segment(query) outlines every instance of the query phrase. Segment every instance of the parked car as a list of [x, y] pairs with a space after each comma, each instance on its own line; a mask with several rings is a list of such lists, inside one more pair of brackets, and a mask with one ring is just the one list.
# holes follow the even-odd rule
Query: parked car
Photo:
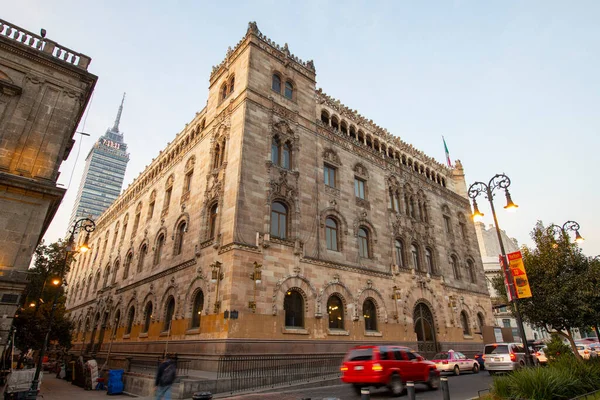
[[546, 347], [545, 346], [540, 348], [535, 352], [535, 358], [537, 359], [537, 363], [542, 366], [547, 365], [548, 361], [545, 351]]
[[483, 353], [477, 353], [474, 355], [474, 359], [479, 363], [480, 370], [484, 370], [485, 368], [485, 361]]
[[580, 354], [583, 359], [588, 359], [597, 357], [597, 353], [588, 345], [581, 344], [577, 344], [576, 346], [579, 354]]
[[472, 359], [468, 359], [463, 353], [450, 350], [449, 351], [437, 353], [431, 361], [435, 363], [437, 368], [441, 372], [452, 372], [457, 375], [464, 371], [470, 371], [474, 373], [478, 373], [480, 369], [478, 360]]
[[484, 353], [486, 368], [491, 376], [498, 372], [506, 372], [515, 370], [525, 366], [525, 350], [522, 344], [518, 343], [492, 343], [484, 346]]
[[438, 390], [440, 381], [440, 374], [433, 362], [425, 360], [422, 356], [408, 348], [397, 346], [358, 346], [349, 350], [345, 357], [341, 367], [342, 376], [341, 380], [354, 386], [358, 394], [361, 388], [370, 386], [379, 387], [387, 386], [394, 396], [399, 396], [404, 390], [406, 382], [425, 383], [431, 389]]

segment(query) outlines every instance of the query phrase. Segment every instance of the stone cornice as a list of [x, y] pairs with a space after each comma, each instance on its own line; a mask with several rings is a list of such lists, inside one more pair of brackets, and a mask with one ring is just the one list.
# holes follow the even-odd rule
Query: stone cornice
[[66, 313], [71, 313], [82, 308], [92, 305], [98, 300], [94, 298], [94, 299], [88, 301], [73, 307], [66, 310]]
[[130, 290], [158, 279], [172, 274], [197, 264], [196, 257], [175, 266], [159, 272], [155, 274], [145, 278], [141, 280], [120, 288], [116, 290], [116, 294], [120, 294], [126, 291]]
[[323, 260], [305, 256], [300, 259], [300, 262], [302, 262], [314, 265], [352, 272], [384, 278], [392, 278], [393, 274], [390, 272], [378, 271], [367, 268], [345, 264], [328, 261]]

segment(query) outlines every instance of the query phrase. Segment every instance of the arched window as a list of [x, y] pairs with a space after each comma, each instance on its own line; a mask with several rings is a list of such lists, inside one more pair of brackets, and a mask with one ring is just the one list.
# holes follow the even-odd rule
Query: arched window
[[471, 282], [474, 283], [476, 282], [476, 275], [475, 270], [474, 263], [471, 259], [467, 260], [467, 267], [470, 279]]
[[120, 323], [121, 315], [120, 310], [117, 310], [115, 315], [114, 322], [114, 328], [112, 334], [113, 339], [115, 337]]
[[329, 114], [324, 110], [322, 110], [321, 115], [321, 120], [324, 125], [329, 126], [330, 119], [329, 118]]
[[432, 251], [428, 248], [426, 248], [425, 251], [425, 258], [427, 270], [430, 274], [434, 274], [435, 273], [435, 269]]
[[173, 318], [175, 307], [175, 301], [174, 299], [171, 295], [167, 301], [165, 317], [163, 328], [163, 332], [169, 332], [170, 334], [171, 323]]
[[480, 311], [477, 315], [478, 323], [479, 333], [483, 334], [483, 328], [485, 325], [485, 320], [484, 316]]
[[335, 251], [339, 251], [338, 240], [338, 225], [336, 221], [332, 218], [327, 218], [325, 226], [326, 234], [326, 239], [327, 249]]
[[463, 335], [470, 335], [470, 328], [468, 322], [468, 317], [466, 312], [464, 311], [462, 311], [460, 317], [461, 321], [461, 325], [463, 329]]
[[99, 269], [96, 274], [96, 276], [94, 284], [94, 291], [97, 291], [99, 283], [100, 279], [101, 274]]
[[457, 256], [453, 255], [451, 257], [451, 264], [455, 280], [456, 279], [460, 279], [460, 274]]
[[271, 236], [282, 239], [286, 239], [287, 235], [287, 209], [285, 205], [279, 202], [273, 202], [271, 209]]
[[221, 101], [223, 101], [227, 96], [228, 91], [227, 90], [227, 84], [225, 83], [224, 82], [221, 88], [220, 93]]
[[279, 141], [277, 137], [273, 137], [272, 139], [271, 150], [271, 160], [274, 165], [278, 165], [280, 164], [280, 160], [279, 153], [280, 145]]
[[148, 302], [145, 308], [144, 313], [144, 323], [142, 331], [142, 333], [146, 333], [150, 330], [149, 329], [152, 319], [153, 307], [152, 302]]
[[155, 252], [154, 257], [154, 265], [158, 265], [160, 263], [162, 255], [164, 245], [165, 241], [165, 237], [162, 233], [158, 238], [156, 244]]
[[281, 93], [281, 79], [278, 74], [273, 74], [272, 79], [272, 90], [278, 93]]
[[235, 77], [232, 77], [230, 80], [228, 93], [230, 94], [231, 93], [234, 91], [235, 81]]
[[395, 249], [396, 259], [397, 265], [401, 268], [406, 268], [404, 261], [404, 246], [401, 240], [395, 240]]
[[333, 295], [328, 298], [327, 304], [327, 310], [329, 317], [329, 329], [335, 329], [344, 330], [344, 308], [343, 303], [339, 296]]
[[419, 255], [419, 250], [417, 245], [413, 243], [411, 246], [411, 252], [413, 264], [414, 268], [418, 271], [422, 271], [422, 268]]
[[103, 288], [105, 288], [108, 286], [109, 278], [111, 270], [110, 264], [106, 266], [105, 271], [104, 277]]
[[284, 96], [289, 99], [292, 100], [293, 96], [293, 86], [291, 82], [290, 81], [286, 81], [285, 86]]
[[147, 255], [148, 249], [147, 245], [145, 244], [144, 243], [140, 249], [140, 250], [138, 258], [138, 264], [137, 271], [138, 273], [142, 271], [143, 269], [144, 264], [146, 255]]
[[369, 244], [369, 239], [368, 232], [365, 228], [361, 227], [358, 231], [359, 256], [365, 258], [369, 258], [370, 253]]
[[117, 274], [119, 269], [120, 265], [119, 261], [117, 261], [114, 266], [114, 267], [111, 280], [111, 285], [115, 283], [116, 281]]
[[304, 326], [303, 320], [304, 314], [304, 297], [296, 290], [292, 289], [287, 291], [284, 300], [285, 322], [285, 328], [303, 328]]
[[128, 253], [125, 259], [124, 268], [123, 274], [122, 277], [123, 280], [128, 278], [130, 266], [131, 266], [132, 258], [132, 252]]
[[411, 196], [409, 200], [409, 213], [410, 217], [415, 218], [416, 218], [416, 212], [415, 205], [415, 201], [413, 196]]
[[178, 226], [176, 234], [174, 253], [174, 255], [178, 255], [181, 254], [183, 246], [184, 236], [187, 230], [187, 225], [185, 221], [182, 221]]
[[365, 331], [377, 331], [377, 312], [376, 307], [374, 303], [371, 299], [366, 299], [363, 304], [363, 315], [365, 323]]
[[191, 327], [194, 328], [200, 328], [200, 323], [201, 315], [203, 310], [204, 302], [204, 296], [202, 291], [198, 291], [194, 299], [192, 310]]
[[132, 329], [135, 316], [135, 307], [133, 306], [130, 307], [127, 318], [127, 323], [126, 327], [125, 334], [128, 335], [130, 334]]
[[292, 153], [290, 144], [287, 141], [283, 146], [282, 151], [282, 155], [281, 166], [286, 169], [291, 169], [291, 157]]

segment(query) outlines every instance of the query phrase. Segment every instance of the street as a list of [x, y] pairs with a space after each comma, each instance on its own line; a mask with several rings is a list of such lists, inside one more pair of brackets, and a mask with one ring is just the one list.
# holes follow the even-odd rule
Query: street
[[[343, 384], [334, 386], [290, 391], [285, 391], [236, 396], [229, 399], [266, 400], [298, 400], [303, 399], [320, 400], [324, 398], [338, 398], [341, 400], [359, 400], [360, 396], [356, 394], [350, 385]], [[459, 376], [447, 375], [441, 375], [448, 377], [450, 396], [452, 400], [461, 400], [473, 398], [478, 396], [478, 390], [488, 389], [493, 379], [485, 370], [477, 374], [464, 373]], [[416, 391], [416, 398], [425, 400], [442, 399], [442, 394], [441, 390], [434, 391], [428, 390], [426, 385], [415, 385]], [[389, 398], [390, 395], [386, 388], [375, 389], [371, 388], [371, 399], [382, 399]], [[406, 393], [400, 398], [407, 398]]]

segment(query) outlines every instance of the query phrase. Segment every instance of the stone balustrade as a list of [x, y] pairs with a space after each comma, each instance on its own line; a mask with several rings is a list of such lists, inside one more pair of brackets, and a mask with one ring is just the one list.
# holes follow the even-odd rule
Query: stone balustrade
[[59, 44], [53, 41], [32, 33], [15, 25], [0, 19], [0, 36], [10, 40], [18, 42], [22, 45], [50, 55], [55, 58], [84, 70], [86, 71], [92, 59], [84, 54], [78, 53]]

